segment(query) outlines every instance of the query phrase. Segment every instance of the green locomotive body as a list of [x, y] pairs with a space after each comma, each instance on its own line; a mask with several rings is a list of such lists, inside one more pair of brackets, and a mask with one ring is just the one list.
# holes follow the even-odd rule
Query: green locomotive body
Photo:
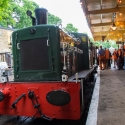
[[81, 47], [82, 46], [83, 53], [82, 57], [83, 61], [82, 59], [82, 65], [81, 63], [82, 66], [83, 71], [84, 70], [88, 70], [90, 68], [89, 65], [89, 50], [88, 52], [89, 48], [88, 46], [89, 42], [88, 44], [89, 40], [88, 35], [83, 33], [73, 33], [73, 35], [79, 39], [80, 39], [80, 40], [82, 43]]
[[[80, 33], [74, 33], [74, 35], [69, 33], [63, 29], [58, 26], [54, 25], [50, 25], [46, 24], [47, 12], [45, 9], [36, 9], [37, 25], [35, 25], [15, 31], [12, 35], [12, 44], [14, 63], [14, 81], [67, 81], [69, 76], [71, 76], [78, 72], [83, 70], [84, 69], [89, 69], [89, 65], [88, 58], [89, 58], [88, 51], [88, 39], [87, 35]], [[84, 62], [87, 62], [85, 66]], [[34, 18], [33, 16], [32, 19]]]
[[[16, 31], [12, 34], [13, 44], [14, 65], [14, 77], [15, 81], [38, 81], [43, 80], [41, 81], [59, 80], [60, 82], [61, 78], [61, 70], [60, 66], [61, 62], [60, 51], [60, 45], [59, 41], [60, 41], [59, 33], [59, 29], [57, 26], [51, 25], [36, 25], [38, 26], [34, 26], [23, 29]], [[34, 30], [34, 33], [32, 33], [32, 30]]]

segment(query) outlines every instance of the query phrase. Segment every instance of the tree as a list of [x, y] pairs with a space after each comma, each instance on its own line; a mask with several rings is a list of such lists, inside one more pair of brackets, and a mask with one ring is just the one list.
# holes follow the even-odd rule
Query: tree
[[[20, 3], [24, 5], [22, 7], [20, 4], [16, 4], [14, 10], [15, 10], [15, 14], [14, 12], [16, 19], [17, 22], [15, 26], [17, 28], [24, 28], [28, 26], [31, 26], [33, 24], [31, 22], [33, 21], [30, 19], [31, 18], [27, 16], [26, 11], [30, 9], [30, 12], [31, 10], [34, 16], [34, 10], [39, 7], [35, 2], [27, 0], [21, 0], [23, 2]], [[21, 1], [19, 0], [17, 0], [19, 1]]]
[[[8, 3], [10, 0], [0, 0], [0, 13], [2, 13], [3, 9], [7, 7]], [[0, 20], [1, 22], [2, 18], [0, 15]]]
[[104, 48], [110, 48], [111, 46], [111, 42], [110, 42], [104, 41], [106, 42], [102, 42], [103, 49]]
[[[89, 37], [90, 42], [94, 43], [94, 39]], [[86, 34], [87, 34], [87, 33], [86, 32]]]
[[10, 26], [16, 28], [23, 28], [29, 26], [31, 26], [31, 21], [30, 16], [29, 18], [26, 14], [26, 11], [29, 9], [33, 12], [35, 8], [38, 8], [38, 6], [35, 2], [27, 0], [11, 0], [8, 5], [7, 8], [3, 8], [2, 12], [0, 13], [0, 17], [3, 19], [0, 21], [0, 25], [4, 27], [6, 27]]
[[62, 20], [60, 18], [52, 14], [48, 13], [48, 24], [55, 24], [56, 25], [60, 22], [61, 24]]
[[67, 24], [65, 29], [69, 32], [78, 32], [78, 29], [73, 26], [74, 25], [70, 23], [68, 24]]
[[118, 43], [117, 45], [115, 41], [112, 41], [112, 42], [111, 46], [116, 49], [118, 49]]
[[9, 4], [7, 3], [11, 0], [0, 0], [0, 10], [4, 8]]
[[[10, 27], [18, 29], [27, 27], [32, 25], [32, 22], [29, 16], [26, 15], [26, 11], [30, 9], [30, 10], [33, 14], [34, 17], [34, 10], [39, 7], [35, 2], [28, 0], [11, 0], [7, 7], [8, 8], [3, 8], [2, 12], [0, 13], [0, 17], [3, 19], [0, 21], [0, 25], [4, 27], [6, 27], [10, 26]], [[63, 21], [60, 18], [49, 13], [48, 14], [48, 23], [51, 24], [58, 24], [56, 23]]]
[[96, 42], [92, 41], [93, 45], [99, 47], [99, 46], [103, 46], [103, 48], [108, 48], [112, 47], [117, 49], [118, 47], [118, 46], [115, 41], [110, 41], [112, 40], [108, 41], [103, 41], [105, 42], [99, 41], [94, 41]]
[[101, 42], [97, 41], [96, 42], [92, 41], [93, 45], [99, 47], [101, 44]]

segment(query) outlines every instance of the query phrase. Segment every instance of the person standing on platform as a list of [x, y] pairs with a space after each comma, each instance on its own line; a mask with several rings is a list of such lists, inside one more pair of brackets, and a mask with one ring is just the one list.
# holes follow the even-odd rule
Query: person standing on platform
[[105, 67], [105, 50], [101, 48], [103, 47], [101, 45], [100, 48], [98, 52], [99, 57], [99, 61], [100, 69], [101, 71], [103, 69], [104, 71]]
[[99, 65], [99, 57], [98, 52], [99, 50], [97, 46], [96, 49], [96, 55], [97, 61], [97, 65]]
[[111, 54], [108, 48], [107, 50], [106, 48], [105, 52], [106, 64], [106, 69], [110, 68], [110, 60]]
[[123, 55], [123, 53], [121, 49], [118, 49], [117, 54], [118, 57], [117, 62], [118, 70], [122, 69], [123, 67], [122, 63], [123, 65], [122, 61]]
[[125, 44], [124, 46], [124, 71], [125, 69]]
[[113, 68], [116, 68], [117, 64], [117, 50], [115, 49], [112, 55], [113, 64], [114, 64]]
[[112, 59], [112, 55], [110, 51], [110, 67], [111, 69]]

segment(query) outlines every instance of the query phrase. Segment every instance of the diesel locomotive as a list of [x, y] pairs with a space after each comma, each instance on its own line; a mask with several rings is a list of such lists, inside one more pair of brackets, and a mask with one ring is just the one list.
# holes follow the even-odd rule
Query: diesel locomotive
[[39, 8], [35, 10], [36, 17], [33, 17], [31, 12], [27, 10], [27, 14], [31, 17], [33, 26], [14, 31], [12, 34], [12, 46], [14, 69], [14, 81], [9, 81], [6, 74], [2, 75], [2, 81], [0, 84], [0, 114], [4, 114], [18, 116], [40, 117], [48, 120], [57, 119], [69, 119], [78, 120], [81, 116], [84, 109], [84, 97], [86, 86], [89, 82], [93, 82], [94, 69], [91, 65], [90, 69], [89, 56], [88, 35], [81, 33], [69, 33], [64, 29], [59, 26], [47, 24], [47, 10], [43, 8]]

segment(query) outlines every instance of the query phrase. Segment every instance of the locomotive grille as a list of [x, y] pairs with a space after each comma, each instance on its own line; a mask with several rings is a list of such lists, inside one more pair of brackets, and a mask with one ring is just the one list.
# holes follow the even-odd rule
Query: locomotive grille
[[47, 38], [41, 38], [39, 39], [35, 39], [20, 41], [20, 46], [21, 62], [21, 70], [48, 70], [49, 68], [49, 48], [47, 46]]

